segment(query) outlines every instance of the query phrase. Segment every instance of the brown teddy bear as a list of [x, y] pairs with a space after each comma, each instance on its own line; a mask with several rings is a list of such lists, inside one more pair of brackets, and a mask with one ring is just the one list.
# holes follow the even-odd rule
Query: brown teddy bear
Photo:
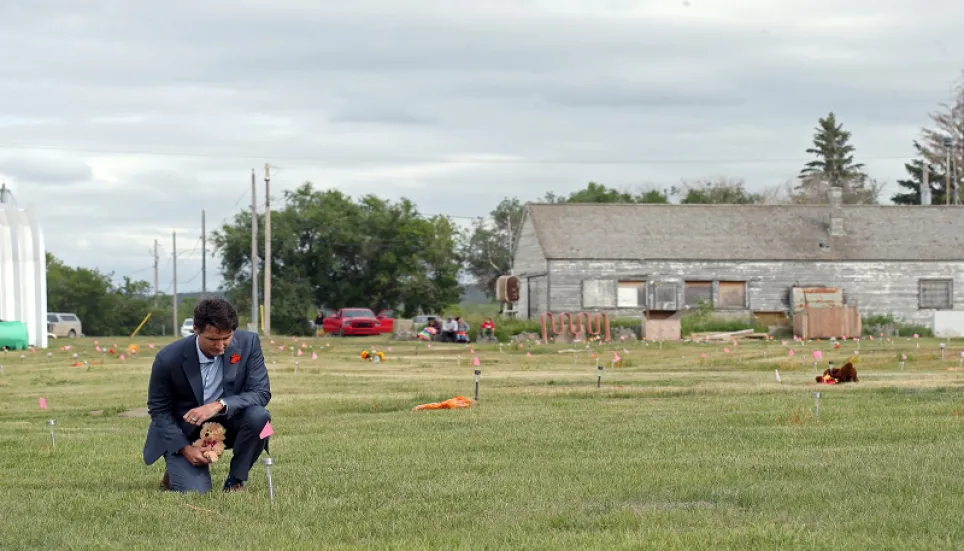
[[816, 376], [816, 382], [820, 383], [831, 384], [853, 382], [859, 382], [856, 370], [852, 363], [848, 361], [842, 368], [838, 369], [833, 367], [833, 362], [830, 363], [831, 367], [823, 372], [823, 374]]
[[200, 438], [191, 445], [201, 449], [202, 455], [213, 463], [217, 462], [223, 454], [225, 450], [226, 429], [220, 424], [215, 422], [209, 422], [202, 425], [200, 433]]

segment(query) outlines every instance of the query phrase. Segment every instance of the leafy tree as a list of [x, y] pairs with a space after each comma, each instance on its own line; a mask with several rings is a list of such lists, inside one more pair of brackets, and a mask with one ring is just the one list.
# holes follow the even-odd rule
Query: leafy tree
[[[454, 225], [443, 217], [423, 218], [410, 201], [403, 199], [396, 204], [369, 194], [356, 201], [337, 190], [319, 191], [308, 181], [295, 190], [285, 192], [283, 208], [272, 212], [272, 332], [302, 335], [309, 330], [308, 320], [314, 318], [316, 308], [369, 307], [376, 311], [404, 307], [404, 315], [413, 315], [420, 311], [440, 311], [460, 298], [457, 276], [461, 261], [456, 245], [460, 237]], [[251, 213], [241, 210], [233, 220], [211, 235], [215, 251], [220, 253], [225, 290], [240, 311], [250, 311], [251, 266], [250, 243]], [[259, 251], [259, 273], [263, 273], [264, 251]], [[263, 229], [263, 215], [257, 221]]]
[[118, 286], [112, 283], [112, 274], [105, 274], [95, 269], [69, 267], [48, 251], [47, 256], [47, 285], [48, 311], [74, 313], [81, 319], [85, 335], [96, 336], [124, 335], [132, 333], [149, 312], [151, 317], [138, 334], [149, 335], [170, 334], [173, 325], [171, 301], [170, 297], [159, 297], [156, 301], [150, 284], [145, 281], [135, 281], [126, 276]]
[[669, 203], [668, 194], [655, 189], [640, 190], [636, 193], [632, 193], [626, 190], [619, 190], [594, 182], [589, 182], [585, 188], [573, 192], [565, 199], [556, 202], [579, 203]]
[[672, 195], [681, 196], [680, 204], [754, 204], [763, 202], [763, 195], [748, 192], [745, 188], [745, 182], [741, 180], [732, 180], [724, 178], [713, 180], [706, 180], [685, 184], [680, 188], [673, 188]]
[[[465, 260], [466, 271], [475, 278], [480, 289], [484, 291], [490, 299], [495, 297], [495, 285], [499, 276], [509, 273], [513, 254], [509, 250], [510, 227], [513, 243], [518, 237], [524, 213], [524, 206], [518, 198], [505, 198], [491, 211], [488, 219], [477, 219], [464, 245], [462, 253]], [[555, 197], [547, 194], [548, 202], [557, 203], [562, 202]]]
[[825, 202], [829, 187], [841, 187], [843, 191], [843, 202], [850, 204], [876, 202], [876, 195], [873, 190], [876, 186], [873, 182], [868, 189], [868, 178], [863, 171], [864, 165], [854, 161], [854, 146], [850, 143], [851, 133], [843, 129], [843, 125], [837, 122], [836, 115], [832, 112], [825, 117], [819, 119], [813, 138], [813, 146], [806, 151], [818, 158], [807, 163], [798, 176], [800, 182], [796, 189], [795, 202]]
[[[921, 187], [923, 183], [923, 169], [926, 157], [926, 153], [922, 145], [916, 139], [913, 144], [919, 157], [904, 165], [909, 177], [908, 179], [898, 180], [897, 184], [902, 188], [890, 198], [892, 202], [899, 205], [921, 205]], [[931, 192], [933, 204], [944, 204], [946, 195], [945, 190], [945, 175], [943, 165], [934, 165], [928, 161], [928, 182]]]

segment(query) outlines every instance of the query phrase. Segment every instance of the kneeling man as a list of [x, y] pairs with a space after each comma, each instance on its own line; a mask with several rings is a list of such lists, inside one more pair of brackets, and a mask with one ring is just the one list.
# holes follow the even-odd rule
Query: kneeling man
[[233, 449], [229, 475], [224, 484], [224, 491], [243, 490], [250, 470], [264, 449], [261, 432], [270, 419], [266, 406], [272, 396], [260, 341], [256, 333], [237, 330], [239, 322], [235, 308], [223, 298], [201, 298], [194, 311], [194, 334], [166, 346], [156, 355], [150, 378], [147, 403], [151, 420], [143, 452], [144, 463], [151, 465], [163, 456], [167, 465], [161, 485], [166, 490], [208, 492], [212, 486], [208, 460], [190, 444], [198, 438], [201, 425], [208, 421], [220, 423], [227, 430], [226, 446]]

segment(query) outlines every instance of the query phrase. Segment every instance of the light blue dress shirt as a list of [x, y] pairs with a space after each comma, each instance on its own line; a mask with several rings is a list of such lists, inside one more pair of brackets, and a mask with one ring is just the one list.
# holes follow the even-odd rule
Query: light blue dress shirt
[[212, 358], [207, 357], [201, 350], [196, 337], [196, 346], [201, 370], [203, 389], [203, 404], [208, 404], [222, 397], [223, 393], [223, 354]]

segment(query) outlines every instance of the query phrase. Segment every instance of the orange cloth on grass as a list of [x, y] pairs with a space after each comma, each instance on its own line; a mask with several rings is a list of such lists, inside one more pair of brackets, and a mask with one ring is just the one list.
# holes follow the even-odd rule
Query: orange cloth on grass
[[413, 411], [439, 409], [453, 409], [470, 407], [473, 401], [469, 398], [462, 396], [457, 396], [444, 401], [419, 405], [413, 407]]

